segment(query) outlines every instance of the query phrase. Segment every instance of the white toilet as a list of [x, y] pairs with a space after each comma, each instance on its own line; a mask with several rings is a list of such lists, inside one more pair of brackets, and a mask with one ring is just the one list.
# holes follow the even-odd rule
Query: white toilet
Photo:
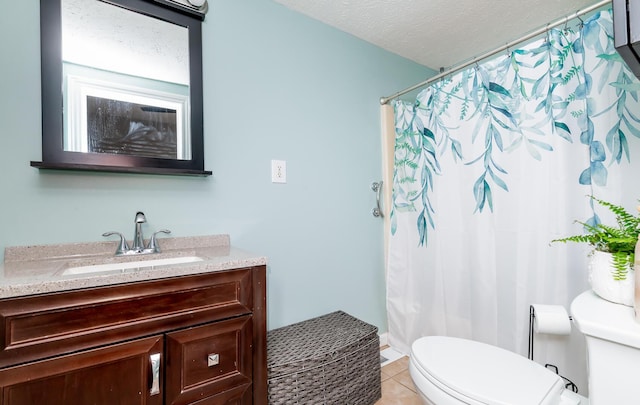
[[591, 405], [635, 405], [640, 403], [640, 324], [634, 320], [634, 308], [611, 303], [595, 295], [591, 290], [580, 295], [573, 300], [571, 307], [571, 311], [574, 322], [579, 330], [585, 335], [587, 348], [588, 362], [589, 399]]
[[633, 308], [607, 302], [589, 291], [577, 297], [571, 305], [572, 317], [578, 328], [586, 337], [589, 368], [589, 399], [565, 389], [562, 378], [539, 364], [512, 352], [490, 345], [469, 340], [450, 337], [430, 336], [417, 339], [412, 345], [409, 368], [412, 379], [424, 402], [429, 405], [625, 405], [640, 404], [640, 324], [635, 322]]

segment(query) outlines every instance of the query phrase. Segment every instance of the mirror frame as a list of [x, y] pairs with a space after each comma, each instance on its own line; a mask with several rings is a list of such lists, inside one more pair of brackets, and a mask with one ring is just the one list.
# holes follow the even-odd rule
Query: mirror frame
[[32, 161], [31, 166], [43, 169], [60, 169], [119, 172], [207, 176], [213, 172], [204, 170], [203, 100], [202, 81], [202, 34], [201, 23], [204, 18], [202, 14], [170, 5], [165, 1], [141, 0], [95, 0], [116, 5], [132, 11], [150, 16], [186, 27], [189, 32], [189, 56], [191, 128], [190, 127], [191, 160], [166, 159], [127, 155], [77, 152], [64, 150], [62, 47], [61, 0], [40, 0], [41, 42], [42, 136], [42, 161]]

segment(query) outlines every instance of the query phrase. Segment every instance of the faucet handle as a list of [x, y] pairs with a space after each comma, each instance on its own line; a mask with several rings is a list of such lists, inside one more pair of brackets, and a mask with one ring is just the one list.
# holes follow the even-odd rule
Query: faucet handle
[[103, 237], [107, 237], [113, 235], [118, 235], [120, 238], [119, 246], [116, 250], [115, 254], [118, 255], [122, 255], [126, 253], [129, 249], [129, 247], [125, 238], [123, 234], [113, 231], [109, 231], [111, 232], [106, 232], [102, 234]]
[[161, 233], [170, 234], [171, 232], [170, 230], [164, 229], [153, 233], [146, 248], [147, 249], [152, 249], [154, 253], [160, 253], [161, 251], [159, 246], [157, 243], [157, 239], [156, 234]]

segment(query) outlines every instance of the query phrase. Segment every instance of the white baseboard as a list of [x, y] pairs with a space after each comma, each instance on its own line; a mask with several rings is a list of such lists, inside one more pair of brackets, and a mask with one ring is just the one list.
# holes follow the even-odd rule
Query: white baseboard
[[380, 334], [379, 337], [380, 343], [380, 347], [382, 347], [388, 344], [388, 333], [385, 332], [385, 333]]

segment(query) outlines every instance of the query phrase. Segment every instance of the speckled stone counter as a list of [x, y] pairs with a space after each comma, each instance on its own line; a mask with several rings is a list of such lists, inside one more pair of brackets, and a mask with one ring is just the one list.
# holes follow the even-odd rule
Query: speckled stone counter
[[[103, 242], [15, 247], [5, 248], [5, 261], [0, 267], [0, 298], [4, 298], [111, 285], [225, 270], [266, 264], [266, 258], [231, 246], [228, 234], [192, 237], [164, 238], [157, 240], [163, 252], [149, 255], [137, 255], [114, 257], [117, 242]], [[64, 274], [66, 269], [73, 267], [179, 257], [196, 256], [203, 260], [195, 262], [107, 271], [82, 274]]]

